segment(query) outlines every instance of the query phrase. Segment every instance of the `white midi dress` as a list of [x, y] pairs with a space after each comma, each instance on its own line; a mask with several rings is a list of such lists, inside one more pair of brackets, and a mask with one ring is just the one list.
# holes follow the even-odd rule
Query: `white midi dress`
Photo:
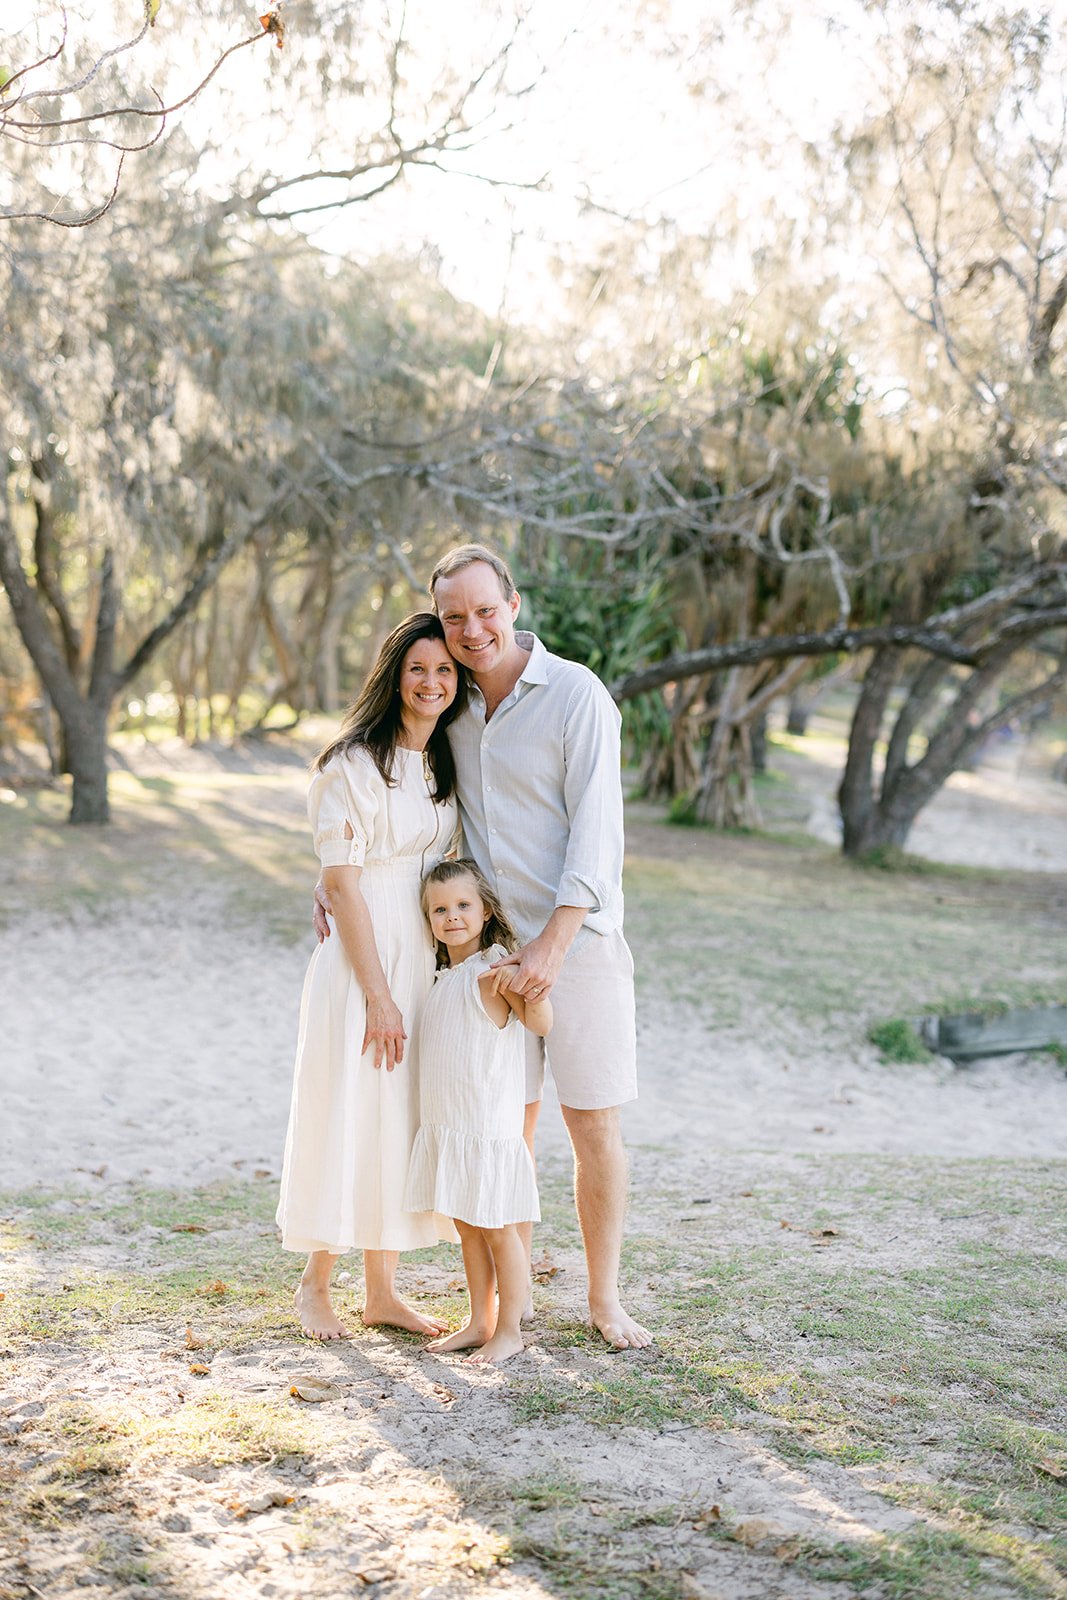
[[404, 1183], [417, 1127], [419, 1102], [416, 1016], [433, 985], [434, 955], [420, 900], [421, 875], [448, 853], [457, 825], [455, 803], [435, 804], [420, 752], [397, 749], [394, 767], [397, 785], [388, 787], [367, 752], [357, 748], [333, 758], [311, 783], [307, 808], [321, 866], [361, 866], [359, 889], [367, 905], [382, 967], [407, 1033], [403, 1061], [391, 1072], [373, 1065], [373, 1051], [360, 1055], [366, 1020], [366, 999], [335, 930], [312, 954], [303, 989], [294, 1080], [277, 1220], [286, 1250], [343, 1252], [353, 1249], [409, 1250], [457, 1238], [452, 1222], [428, 1209], [415, 1214], [404, 1205]]
[[413, 1211], [433, 1210], [477, 1227], [494, 1228], [541, 1218], [532, 1156], [522, 1138], [525, 1100], [525, 1031], [513, 1013], [501, 1029], [484, 1010], [478, 980], [491, 964], [507, 953], [500, 945], [438, 972], [435, 987], [423, 1006], [419, 1027], [421, 1121], [411, 1159], [405, 1201]]

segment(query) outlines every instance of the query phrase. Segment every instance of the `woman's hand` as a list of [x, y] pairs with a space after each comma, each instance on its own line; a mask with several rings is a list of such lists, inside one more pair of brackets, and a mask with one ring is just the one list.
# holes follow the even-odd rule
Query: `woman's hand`
[[326, 914], [333, 914], [333, 906], [321, 876], [314, 889], [313, 908], [313, 926], [317, 939], [320, 944], [332, 934]]
[[368, 996], [366, 1004], [366, 1029], [360, 1054], [366, 1053], [373, 1045], [375, 1069], [380, 1069], [384, 1061], [387, 1072], [403, 1061], [404, 1045], [407, 1035], [403, 1025], [403, 1016], [387, 992], [384, 996], [374, 997]]

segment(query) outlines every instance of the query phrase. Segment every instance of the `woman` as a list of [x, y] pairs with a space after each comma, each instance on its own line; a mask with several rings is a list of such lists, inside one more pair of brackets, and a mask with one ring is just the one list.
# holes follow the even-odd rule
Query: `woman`
[[352, 1336], [332, 1307], [328, 1284], [338, 1254], [357, 1247], [365, 1252], [365, 1325], [391, 1324], [417, 1333], [438, 1334], [448, 1325], [423, 1316], [399, 1297], [394, 1282], [399, 1253], [457, 1237], [450, 1219], [402, 1210], [403, 1187], [418, 1120], [417, 1064], [411, 1042], [416, 1014], [433, 983], [434, 954], [420, 906], [421, 876], [448, 853], [456, 831], [455, 772], [445, 730], [466, 697], [462, 672], [445, 648], [441, 624], [433, 613], [416, 613], [399, 624], [385, 641], [366, 684], [333, 739], [315, 760], [307, 807], [337, 932], [318, 947], [311, 959], [303, 991], [294, 1085], [278, 1212], [283, 1247], [309, 1254], [295, 1298], [304, 1334], [323, 1340]]

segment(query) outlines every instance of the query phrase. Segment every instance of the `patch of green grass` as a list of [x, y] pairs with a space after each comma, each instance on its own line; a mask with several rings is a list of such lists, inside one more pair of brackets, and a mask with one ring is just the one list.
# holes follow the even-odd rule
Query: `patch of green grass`
[[567, 1470], [561, 1468], [554, 1472], [541, 1472], [524, 1479], [513, 1480], [509, 1485], [510, 1496], [516, 1502], [527, 1506], [534, 1511], [575, 1507], [581, 1503], [583, 1496], [583, 1487], [580, 1480]]
[[516, 1559], [533, 1563], [545, 1576], [545, 1587], [551, 1594], [576, 1600], [677, 1600], [682, 1591], [680, 1572], [660, 1569], [651, 1559], [640, 1565], [626, 1558], [626, 1554], [575, 1522], [564, 1522], [545, 1532], [520, 1529], [512, 1535], [511, 1548]]
[[872, 1025], [867, 1032], [867, 1040], [878, 1049], [884, 1061], [896, 1063], [929, 1062], [932, 1058], [932, 1054], [923, 1043], [911, 1022], [904, 1019], [893, 1019]]
[[828, 1548], [806, 1543], [796, 1569], [801, 1574], [836, 1583], [848, 1583], [861, 1594], [872, 1591], [882, 1600], [959, 1600], [960, 1596], [996, 1585], [995, 1592], [1002, 1595], [1008, 1582], [1012, 1594], [1051, 1600], [1064, 1594], [1063, 1576], [1045, 1548], [1037, 1541], [1017, 1533], [993, 1530], [955, 1508], [954, 1527], [946, 1529], [922, 1525], [900, 1536], [878, 1538], [863, 1546], [842, 1543]]
[[129, 1406], [68, 1399], [54, 1403], [33, 1424], [33, 1445], [46, 1447], [56, 1458], [50, 1465], [48, 1483], [27, 1474], [9, 1487], [16, 1508], [33, 1521], [55, 1525], [69, 1513], [73, 1488], [84, 1488], [84, 1479], [147, 1472], [160, 1463], [230, 1465], [308, 1458], [317, 1446], [311, 1422], [286, 1398], [274, 1402], [209, 1392], [202, 1395], [190, 1394], [167, 1415], [144, 1414]]

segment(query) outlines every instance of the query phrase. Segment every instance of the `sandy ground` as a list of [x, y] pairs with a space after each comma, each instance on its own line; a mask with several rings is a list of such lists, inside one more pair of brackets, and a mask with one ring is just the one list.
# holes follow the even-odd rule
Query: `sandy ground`
[[[5, 1187], [130, 1180], [161, 1186], [201, 1184], [250, 1168], [278, 1174], [288, 1106], [295, 1015], [306, 952], [267, 942], [235, 941], [219, 910], [214, 924], [201, 892], [190, 903], [140, 907], [147, 939], [126, 923], [94, 924], [90, 940], [79, 920], [6, 930], [0, 937], [0, 964], [4, 973], [5, 1114], [0, 1150]], [[889, 1068], [866, 1046], [849, 1061], [785, 1015], [758, 1037], [718, 1028], [713, 1017], [650, 999], [642, 1005], [639, 1027], [640, 1099], [624, 1113], [627, 1141], [680, 1151], [695, 1144], [718, 1149], [824, 1150], [955, 1156], [1054, 1157], [1063, 1152], [1064, 1080], [1047, 1058], [1000, 1058], [957, 1070], [949, 1063]], [[557, 1154], [566, 1147], [558, 1108], [550, 1101], [543, 1116], [541, 1147]]]
[[[277, 1172], [289, 1098], [296, 1003], [308, 950], [234, 933], [221, 902], [211, 905], [201, 888], [139, 907], [138, 923], [37, 920], [0, 931], [7, 1117], [0, 1133], [0, 1164], [8, 1187], [84, 1180], [86, 1174], [165, 1185], [198, 1184], [250, 1167]], [[894, 1071], [866, 1047], [849, 1058], [785, 1015], [758, 1036], [720, 1028], [711, 1009], [673, 1007], [657, 1000], [650, 982], [639, 1015], [640, 1100], [624, 1113], [628, 1141], [671, 1148], [698, 1141], [719, 1149], [822, 1150], [961, 1156], [1043, 1157], [1062, 1154], [1063, 1081], [1046, 1059], [1001, 1058], [958, 1070], [946, 1062]], [[911, 844], [929, 859], [1046, 872], [1067, 872], [1067, 787], [1029, 769], [1022, 753], [1009, 746], [976, 773], [956, 774], [918, 821]], [[817, 836], [836, 836], [830, 797], [838, 776], [833, 760], [815, 744], [813, 755], [774, 754], [810, 796], [809, 828]], [[566, 1138], [550, 1088], [540, 1136], [545, 1152], [565, 1152]], [[638, 951], [638, 963], [655, 966], [655, 953]], [[199, 759], [192, 751], [181, 757], [186, 768]]]
[[[588, 1516], [656, 1511], [638, 1537], [650, 1574], [663, 1564], [674, 1576], [646, 1592], [676, 1600], [849, 1600], [850, 1585], [809, 1581], [790, 1572], [788, 1542], [805, 1537], [863, 1539], [908, 1528], [914, 1515], [887, 1500], [864, 1470], [823, 1462], [792, 1466], [751, 1432], [707, 1432], [677, 1421], [652, 1433], [562, 1420], [547, 1434], [515, 1427], [515, 1386], [602, 1382], [603, 1354], [533, 1348], [509, 1372], [473, 1374], [376, 1333], [343, 1350], [273, 1347], [215, 1357], [209, 1382], [230, 1399], [270, 1394], [304, 1374], [337, 1386], [314, 1469], [237, 1466], [155, 1470], [133, 1502], [103, 1510], [95, 1533], [132, 1554], [168, 1539], [184, 1574], [181, 1584], [124, 1581], [94, 1565], [94, 1545], [77, 1518], [62, 1520], [30, 1555], [0, 1545], [0, 1595], [116, 1594], [277, 1597], [364, 1592], [426, 1600], [481, 1594], [494, 1534], [482, 1483], [479, 1518], [470, 1513], [469, 1480], [484, 1476], [488, 1440], [494, 1481], [505, 1484], [540, 1466], [579, 1477]], [[193, 1187], [239, 1174], [265, 1184], [277, 1180], [288, 1103], [296, 1001], [308, 950], [234, 932], [200, 889], [139, 906], [138, 922], [39, 918], [0, 931], [5, 1099], [0, 1154], [5, 1189], [64, 1188], [99, 1199], [133, 1184]], [[1046, 1159], [1063, 1156], [1064, 1076], [1049, 1059], [1004, 1058], [959, 1071], [947, 1063], [887, 1069], [866, 1046], [846, 1061], [812, 1029], [784, 1019], [769, 1039], [719, 1027], [711, 1010], [686, 1013], [649, 998], [640, 1016], [641, 1099], [625, 1113], [626, 1134], [635, 1156], [635, 1214], [644, 1212], [643, 1184], [700, 1196], [786, 1170], [806, 1152]], [[184, 1360], [167, 1366], [157, 1333], [132, 1331], [121, 1353], [53, 1342], [23, 1361], [0, 1393], [0, 1431], [28, 1448], [31, 1468], [51, 1457], [32, 1453], [32, 1420], [53, 1403], [111, 1403], [135, 1390], [161, 1412], [190, 1400]], [[1049, 870], [1067, 867], [1067, 796], [1008, 783], [998, 771], [957, 780], [930, 815], [922, 839], [948, 856]], [[336, 1519], [328, 1559], [294, 1546], [294, 1513]], [[538, 1600], [557, 1592], [524, 1575], [494, 1567], [491, 1592]], [[548, 1165], [562, 1169], [567, 1146], [557, 1106], [547, 1106], [540, 1141]], [[707, 1552], [707, 1507], [730, 1505], [736, 1542]], [[579, 1316], [580, 1257], [575, 1252], [558, 1295]], [[533, 1532], [551, 1544], [551, 1507]], [[812, 785], [816, 828], [826, 786]], [[672, 1527], [658, 1514], [671, 1503], [680, 1509]], [[101, 1245], [97, 1265], [115, 1260], [114, 1246]]]

